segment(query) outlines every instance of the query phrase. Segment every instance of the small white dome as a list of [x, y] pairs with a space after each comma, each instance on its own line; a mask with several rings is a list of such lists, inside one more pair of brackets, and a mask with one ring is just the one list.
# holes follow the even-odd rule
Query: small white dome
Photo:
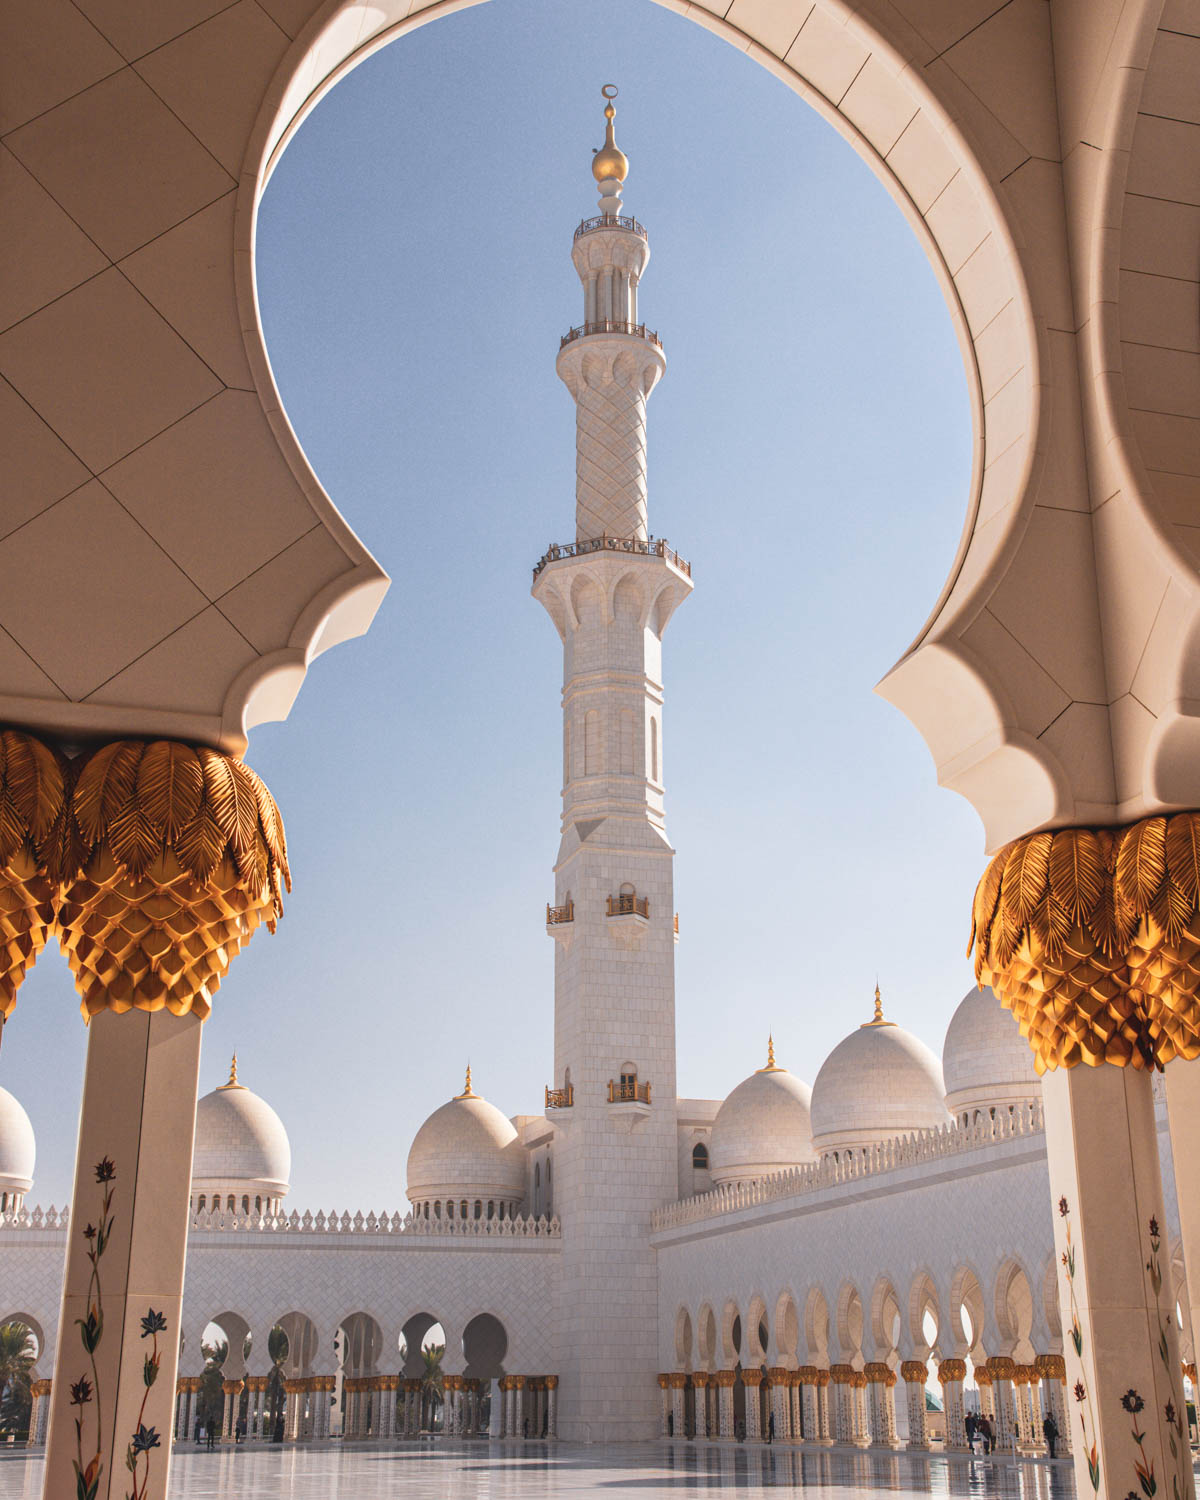
[[7, 1090], [0, 1088], [0, 1195], [17, 1195], [21, 1197], [31, 1189], [35, 1162], [35, 1137], [29, 1117], [20, 1102]]
[[971, 988], [960, 1004], [949, 1023], [943, 1049], [943, 1063], [947, 1107], [955, 1117], [1040, 1098], [1041, 1087], [1034, 1065], [1034, 1054], [1011, 1013], [1004, 1009], [992, 989]]
[[940, 1062], [926, 1045], [903, 1028], [884, 1020], [877, 996], [876, 1019], [856, 1029], [836, 1047], [822, 1065], [813, 1087], [811, 1110], [814, 1146], [820, 1154], [876, 1143], [889, 1138], [946, 1125], [950, 1119], [945, 1104], [945, 1090]]
[[768, 1064], [740, 1083], [721, 1104], [712, 1128], [710, 1151], [710, 1174], [715, 1185], [746, 1181], [777, 1173], [815, 1159], [810, 1112], [812, 1092], [808, 1085], [784, 1068], [775, 1066], [773, 1045], [769, 1044]]
[[290, 1142], [279, 1116], [266, 1101], [238, 1082], [235, 1056], [229, 1082], [198, 1100], [191, 1191], [213, 1199], [212, 1207], [233, 1194], [238, 1206], [243, 1197], [266, 1199], [274, 1203], [288, 1192], [291, 1164]]
[[526, 1156], [513, 1124], [499, 1109], [471, 1091], [469, 1069], [466, 1090], [433, 1112], [420, 1127], [411, 1145], [407, 1163], [407, 1196], [414, 1205], [464, 1199], [500, 1202], [513, 1206], [525, 1198]]

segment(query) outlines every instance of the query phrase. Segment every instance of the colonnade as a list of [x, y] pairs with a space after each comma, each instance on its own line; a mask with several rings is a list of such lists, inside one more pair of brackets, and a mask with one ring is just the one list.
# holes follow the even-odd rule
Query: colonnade
[[[743, 1438], [749, 1442], [781, 1441], [822, 1446], [839, 1445], [863, 1448], [927, 1450], [932, 1446], [925, 1398], [931, 1365], [919, 1360], [906, 1360], [896, 1369], [882, 1362], [867, 1363], [861, 1370], [849, 1364], [659, 1373], [662, 1435], [713, 1440]], [[1032, 1364], [1019, 1364], [1008, 1358], [992, 1358], [974, 1369], [982, 1413], [993, 1422], [996, 1449], [1020, 1457], [1044, 1456], [1043, 1415], [1051, 1414], [1058, 1430], [1057, 1454], [1070, 1456], [1070, 1423], [1065, 1394], [1066, 1368], [1062, 1354], [1042, 1354]], [[939, 1361], [935, 1375], [943, 1390], [944, 1452], [968, 1452], [964, 1404], [965, 1360], [952, 1358]], [[908, 1420], [907, 1444], [898, 1435], [895, 1402], [902, 1384]], [[740, 1385], [745, 1397], [744, 1428], [735, 1424], [735, 1388]], [[1185, 1365], [1182, 1373], [1193, 1378], [1194, 1365]]]
[[507, 1438], [557, 1438], [558, 1404], [558, 1377], [554, 1375], [541, 1376], [507, 1375], [500, 1378], [500, 1416], [498, 1437]]

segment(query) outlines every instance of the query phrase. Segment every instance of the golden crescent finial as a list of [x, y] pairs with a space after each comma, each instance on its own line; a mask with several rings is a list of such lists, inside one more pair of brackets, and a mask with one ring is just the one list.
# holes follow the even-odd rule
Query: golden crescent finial
[[598, 183], [613, 179], [623, 184], [628, 174], [628, 160], [615, 144], [614, 126], [615, 108], [612, 101], [618, 94], [617, 85], [605, 84], [601, 91], [606, 101], [604, 112], [606, 123], [606, 136], [604, 146], [594, 154], [592, 166], [593, 174]]

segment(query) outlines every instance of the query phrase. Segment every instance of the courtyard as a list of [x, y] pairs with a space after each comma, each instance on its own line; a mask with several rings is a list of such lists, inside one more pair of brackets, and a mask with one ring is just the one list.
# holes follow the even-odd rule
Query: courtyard
[[[750, 1498], [780, 1489], [814, 1490], [833, 1500], [882, 1491], [899, 1497], [932, 1495], [999, 1500], [1074, 1500], [1076, 1491], [1070, 1463], [1022, 1462], [836, 1450], [814, 1453], [784, 1447], [672, 1444], [606, 1446], [440, 1443], [391, 1449], [331, 1446], [273, 1449], [225, 1447], [208, 1453], [182, 1444], [171, 1460], [173, 1500], [328, 1500], [351, 1495], [357, 1500], [441, 1500], [585, 1500], [628, 1492], [648, 1500], [669, 1496], [677, 1500], [733, 1491]], [[38, 1500], [42, 1492], [43, 1460], [14, 1453], [0, 1458], [0, 1500]]]

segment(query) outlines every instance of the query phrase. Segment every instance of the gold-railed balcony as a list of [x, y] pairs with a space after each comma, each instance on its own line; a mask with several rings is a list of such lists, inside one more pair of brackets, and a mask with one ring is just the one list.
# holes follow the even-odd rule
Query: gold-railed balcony
[[582, 539], [567, 543], [552, 543], [532, 570], [534, 580], [549, 563], [602, 551], [608, 551], [660, 557], [670, 562], [687, 577], [691, 578], [691, 564], [680, 556], [663, 538], [626, 536], [622, 537], [603, 534], [599, 537]]
[[651, 1104], [651, 1085], [649, 1081], [642, 1082], [635, 1080], [610, 1080], [608, 1084], [608, 1100], [609, 1104], [624, 1103], [643, 1103], [647, 1105]]
[[545, 1088], [545, 1109], [558, 1109], [569, 1108], [573, 1106], [573, 1087], [570, 1083], [563, 1088], [557, 1089]]
[[554, 926], [574, 922], [574, 906], [572, 901], [563, 905], [553, 906], [547, 904], [546, 911], [546, 926]]
[[607, 897], [607, 913], [608, 917], [634, 915], [648, 919], [649, 913], [649, 898], [640, 898], [633, 894], [620, 894], [616, 897]]

